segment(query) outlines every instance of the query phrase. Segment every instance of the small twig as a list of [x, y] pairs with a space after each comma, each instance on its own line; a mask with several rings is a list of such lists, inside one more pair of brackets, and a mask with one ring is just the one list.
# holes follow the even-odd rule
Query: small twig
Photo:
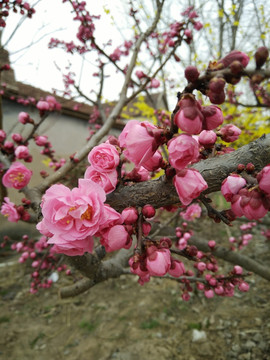
[[224, 223], [230, 226], [232, 226], [230, 221], [220, 212], [212, 207], [209, 203], [205, 196], [201, 194], [199, 198], [206, 208], [208, 212], [208, 216], [216, 221], [218, 219], [222, 220]]

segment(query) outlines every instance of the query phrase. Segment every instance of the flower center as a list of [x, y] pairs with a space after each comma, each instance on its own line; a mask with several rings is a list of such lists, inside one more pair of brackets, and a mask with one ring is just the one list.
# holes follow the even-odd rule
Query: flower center
[[10, 178], [11, 182], [16, 183], [14, 182], [19, 182], [19, 183], [23, 181], [24, 179], [24, 174], [20, 172], [19, 172], [15, 174], [10, 174]]
[[89, 204], [88, 207], [86, 211], [81, 215], [81, 220], [91, 220], [93, 215], [93, 209]]

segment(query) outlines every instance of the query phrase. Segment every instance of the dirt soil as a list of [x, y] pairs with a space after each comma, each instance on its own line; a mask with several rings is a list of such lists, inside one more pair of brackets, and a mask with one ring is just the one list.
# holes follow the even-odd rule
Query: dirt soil
[[[33, 295], [28, 292], [30, 269], [17, 263], [18, 258], [14, 256], [4, 260], [5, 266], [0, 266], [0, 302], [1, 306], [0, 325], [0, 359], [7, 360], [114, 360], [150, 360], [154, 359], [185, 360], [211, 359], [216, 360], [270, 360], [270, 283], [258, 276], [253, 275], [249, 278], [250, 288], [249, 293], [238, 293], [232, 298], [215, 297], [211, 299], [205, 299], [201, 293], [193, 295], [189, 302], [183, 302], [178, 284], [174, 281], [169, 280], [153, 279], [142, 287], [137, 282], [137, 278], [126, 275], [118, 279], [113, 279], [96, 286], [84, 294], [67, 300], [61, 300], [58, 296], [58, 289], [71, 283], [71, 279], [63, 275], [53, 288]], [[252, 257], [259, 255], [263, 260], [265, 265], [270, 264], [270, 249], [269, 242], [262, 241], [248, 250]]]

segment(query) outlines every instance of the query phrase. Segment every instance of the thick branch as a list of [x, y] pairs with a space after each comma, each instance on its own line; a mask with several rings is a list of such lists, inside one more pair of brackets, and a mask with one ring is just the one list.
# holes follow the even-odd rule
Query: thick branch
[[[250, 143], [229, 154], [218, 156], [214, 158], [203, 160], [196, 164], [192, 164], [192, 168], [198, 169], [208, 184], [208, 189], [203, 193], [206, 194], [221, 190], [220, 189], [222, 181], [231, 173], [235, 171], [239, 163], [246, 164], [250, 162], [254, 164], [257, 171], [259, 171], [265, 166], [270, 163], [270, 135], [266, 135]], [[156, 208], [179, 203], [179, 198], [171, 181], [166, 180], [164, 177], [158, 179], [136, 184], [129, 186], [121, 186], [114, 192], [108, 195], [106, 202], [118, 211], [120, 211], [129, 206], [141, 207], [147, 204], [151, 204]]]
[[82, 256], [69, 257], [69, 260], [73, 266], [83, 274], [88, 279], [83, 279], [77, 283], [73, 285], [60, 289], [60, 297], [65, 298], [78, 295], [79, 294], [86, 291], [95, 285], [106, 280], [110, 278], [117, 278], [121, 275], [125, 273], [124, 268], [128, 265], [128, 260], [131, 256], [131, 252], [124, 249], [122, 249], [113, 257], [105, 261], [101, 262], [95, 254], [86, 254]]

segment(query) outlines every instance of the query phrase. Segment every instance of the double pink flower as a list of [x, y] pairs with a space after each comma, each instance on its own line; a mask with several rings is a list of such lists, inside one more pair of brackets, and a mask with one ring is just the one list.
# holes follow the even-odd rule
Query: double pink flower
[[5, 187], [18, 189], [19, 190], [23, 188], [28, 184], [30, 180], [32, 175], [32, 171], [19, 162], [14, 162], [10, 167], [4, 175], [2, 179], [2, 182]]
[[120, 160], [119, 154], [115, 146], [108, 143], [104, 143], [97, 146], [93, 148], [90, 152], [88, 156], [88, 160], [91, 165], [87, 169], [84, 176], [85, 179], [89, 179], [94, 182], [98, 184], [103, 188], [106, 193], [112, 192], [115, 188], [118, 180], [118, 176], [116, 168], [119, 164]]

